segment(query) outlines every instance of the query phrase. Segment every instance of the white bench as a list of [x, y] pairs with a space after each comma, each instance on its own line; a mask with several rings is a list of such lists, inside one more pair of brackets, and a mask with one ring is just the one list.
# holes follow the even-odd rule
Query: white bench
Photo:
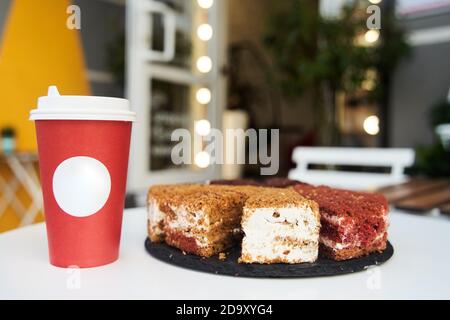
[[[325, 184], [333, 187], [357, 190], [368, 190], [377, 188], [388, 185], [404, 182], [406, 179], [404, 172], [405, 167], [411, 166], [414, 162], [415, 152], [411, 149], [385, 148], [355, 148], [333, 147], [296, 147], [293, 153], [293, 160], [298, 166], [289, 172], [289, 178], [316, 185]], [[346, 165], [372, 167], [390, 167], [390, 173], [359, 172], [339, 171], [331, 167], [336, 165]], [[331, 166], [330, 170], [310, 168], [310, 164]]]

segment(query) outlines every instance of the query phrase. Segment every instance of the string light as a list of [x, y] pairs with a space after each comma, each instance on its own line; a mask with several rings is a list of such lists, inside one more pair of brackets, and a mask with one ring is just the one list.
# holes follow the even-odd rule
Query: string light
[[198, 38], [204, 41], [207, 41], [211, 39], [213, 35], [213, 31], [212, 27], [208, 24], [201, 24], [197, 29], [197, 34]]
[[196, 93], [196, 98], [199, 104], [208, 104], [211, 100], [211, 91], [207, 88], [200, 88]]
[[374, 29], [371, 29], [366, 32], [364, 38], [365, 36], [365, 41], [369, 43], [374, 43], [379, 39], [380, 33], [378, 30]]
[[206, 168], [209, 166], [210, 162], [210, 156], [207, 152], [203, 151], [200, 152], [195, 155], [195, 164], [200, 168]]
[[209, 121], [205, 119], [201, 119], [203, 120], [196, 121], [195, 124], [195, 132], [201, 136], [207, 136], [211, 131], [211, 125]]
[[204, 9], [208, 9], [211, 8], [214, 3], [214, 0], [197, 0], [198, 5], [202, 8]]
[[363, 125], [364, 130], [367, 134], [372, 135], [377, 135], [379, 132], [379, 119], [377, 116], [373, 115], [371, 115], [364, 120]]
[[206, 56], [201, 56], [203, 57], [199, 57], [196, 64], [197, 65], [197, 69], [202, 73], [207, 73], [211, 71], [212, 67], [212, 61], [210, 57]]

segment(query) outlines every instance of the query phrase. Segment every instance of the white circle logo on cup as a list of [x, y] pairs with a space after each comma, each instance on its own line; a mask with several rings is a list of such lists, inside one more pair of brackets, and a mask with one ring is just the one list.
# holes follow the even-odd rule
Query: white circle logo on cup
[[75, 156], [67, 159], [60, 163], [54, 173], [53, 178], [53, 191], [56, 201], [61, 209], [69, 215], [77, 217], [86, 217], [94, 214], [100, 210], [105, 204], [108, 199], [111, 189], [111, 180], [109, 172], [105, 165], [98, 160], [90, 157], [82, 156]]

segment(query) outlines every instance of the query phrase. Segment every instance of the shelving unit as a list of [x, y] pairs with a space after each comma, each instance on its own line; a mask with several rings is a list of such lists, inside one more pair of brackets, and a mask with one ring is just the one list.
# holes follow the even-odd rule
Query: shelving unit
[[195, 123], [200, 120], [206, 120], [211, 128], [220, 128], [225, 94], [225, 83], [220, 70], [224, 64], [225, 52], [224, 40], [225, 34], [226, 1], [198, 0], [177, 0], [169, 1], [139, 0], [130, 0], [127, 4], [127, 96], [130, 100], [138, 119], [133, 128], [128, 189], [139, 193], [155, 183], [174, 183], [212, 179], [218, 175], [217, 166], [195, 163], [195, 155], [202, 151], [203, 145], [198, 146], [192, 153], [192, 164], [174, 166], [169, 154], [176, 143], [170, 140], [170, 133], [177, 128], [184, 128], [190, 130], [192, 136], [196, 134]]

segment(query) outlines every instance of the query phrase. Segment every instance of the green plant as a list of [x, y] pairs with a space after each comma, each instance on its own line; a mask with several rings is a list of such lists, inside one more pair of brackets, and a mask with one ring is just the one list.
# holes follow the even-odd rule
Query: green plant
[[364, 78], [364, 72], [371, 65], [370, 48], [355, 45], [355, 39], [363, 30], [366, 26], [356, 14], [356, 5], [344, 6], [341, 19], [329, 20], [319, 17], [316, 7], [309, 2], [299, 0], [291, 1], [292, 5], [284, 12], [269, 19], [267, 34], [265, 38], [265, 44], [271, 50], [276, 64], [282, 75], [280, 81], [282, 87], [287, 94], [297, 95], [303, 93], [307, 89], [323, 81], [327, 81], [334, 89], [350, 89], [359, 85]]
[[[380, 85], [388, 74], [394, 69], [398, 62], [408, 51], [408, 46], [404, 38], [404, 32], [396, 25], [394, 15], [391, 11], [383, 14], [381, 33], [382, 37], [375, 46], [363, 45], [357, 41], [367, 30], [366, 21], [368, 16], [365, 12], [367, 2], [357, 0], [343, 7], [340, 15], [334, 19], [323, 18], [318, 12], [318, 1], [290, 0], [287, 7], [273, 11], [280, 12], [269, 18], [264, 43], [269, 48], [280, 75], [275, 81], [287, 95], [294, 96], [302, 95], [307, 89], [314, 94], [314, 107], [317, 125], [323, 135], [329, 137], [337, 136], [337, 130], [335, 122], [335, 98], [337, 90], [349, 93], [359, 90], [369, 70], [376, 70], [378, 75], [376, 79], [375, 88], [368, 98], [375, 100], [382, 100], [382, 95], [386, 93]], [[322, 141], [327, 144], [333, 141]]]
[[433, 105], [431, 109], [429, 114], [430, 120], [431, 125], [433, 128], [441, 124], [448, 123], [450, 123], [450, 102], [445, 100], [441, 101], [440, 101]]
[[445, 177], [450, 177], [450, 152], [446, 150], [441, 143], [439, 143], [432, 146], [421, 146], [416, 148], [416, 157], [414, 166], [408, 169], [407, 174], [415, 176], [424, 176], [440, 178]]
[[[450, 150], [446, 150], [441, 140], [430, 146], [420, 146], [415, 148], [416, 158], [413, 168], [412, 166], [407, 173], [411, 175], [421, 175], [431, 177], [450, 177]], [[434, 104], [430, 110], [429, 117], [430, 124], [432, 129], [441, 124], [450, 123], [450, 102], [443, 100]]]

